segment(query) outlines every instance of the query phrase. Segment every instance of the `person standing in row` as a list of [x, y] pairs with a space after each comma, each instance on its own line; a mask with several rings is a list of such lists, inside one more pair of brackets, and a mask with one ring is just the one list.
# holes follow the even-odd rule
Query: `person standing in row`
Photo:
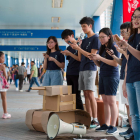
[[[98, 67], [100, 67], [99, 84], [99, 94], [102, 95], [103, 102], [104, 104], [105, 122], [101, 127], [96, 129], [97, 133], [99, 131], [106, 131], [107, 134], [113, 134], [117, 132], [116, 122], [118, 114], [116, 102], [116, 95], [119, 82], [119, 71], [118, 64], [107, 52], [111, 49], [113, 50], [115, 55], [119, 58], [119, 54], [114, 45], [113, 40], [112, 33], [110, 29], [108, 28], [104, 28], [99, 31], [99, 38], [101, 42], [101, 46], [100, 49], [99, 54], [91, 54], [89, 55], [89, 59], [93, 60]], [[110, 122], [110, 115], [111, 117], [111, 125]], [[113, 53], [112, 54], [113, 56]]]
[[43, 67], [46, 71], [46, 73], [45, 73], [43, 82], [42, 86], [61, 85], [63, 85], [63, 78], [61, 70], [61, 68], [64, 69], [65, 64], [65, 60], [64, 56], [60, 51], [56, 37], [52, 36], [50, 36], [47, 41], [47, 53], [43, 54], [44, 56], [44, 62]]
[[122, 40], [120, 40], [118, 41], [114, 35], [114, 39], [118, 46], [122, 49], [127, 49], [128, 51], [129, 56], [127, 64], [127, 69], [125, 72], [125, 77], [123, 85], [123, 93], [125, 97], [128, 97], [129, 106], [130, 110], [130, 115], [132, 119], [132, 127], [134, 135], [134, 139], [136, 140], [140, 140], [140, 7], [137, 7], [132, 15], [132, 23], [134, 30], [134, 34], [129, 38], [128, 43], [126, 41]]
[[101, 45], [97, 35], [94, 33], [92, 29], [93, 29], [94, 22], [92, 18], [88, 17], [85, 17], [81, 19], [79, 23], [81, 24], [82, 29], [85, 34], [87, 34], [87, 38], [86, 38], [82, 40], [81, 48], [75, 43], [71, 44], [71, 47], [76, 50], [78, 50], [79, 54], [78, 56], [80, 61], [81, 61], [80, 65], [79, 82], [79, 90], [83, 90], [84, 92], [86, 109], [89, 114], [90, 114], [91, 118], [91, 128], [94, 128], [99, 126], [99, 123], [97, 117], [97, 102], [96, 102], [94, 94], [95, 90], [95, 83], [97, 67], [93, 61], [91, 60], [89, 60], [88, 55], [91, 53], [96, 54], [98, 51]]
[[[79, 90], [78, 89], [78, 84], [79, 74], [80, 62], [78, 56], [78, 51], [73, 49], [69, 46], [68, 45], [67, 50], [63, 51], [61, 51], [61, 53], [67, 56], [67, 60], [69, 61], [67, 68], [66, 77], [67, 81], [67, 85], [72, 85], [72, 93], [76, 94], [76, 109], [80, 109], [83, 110], [84, 108], [83, 109], [83, 104], [81, 98], [81, 93], [80, 95], [81, 91]], [[74, 34], [72, 30], [67, 29], [63, 31], [61, 35], [62, 39], [64, 39], [67, 44], [69, 44], [69, 41], [73, 42], [75, 41], [76, 43], [76, 40], [74, 38]]]
[[32, 66], [31, 70], [30, 81], [31, 79], [29, 89], [25, 91], [27, 92], [30, 92], [31, 88], [35, 82], [37, 86], [41, 86], [40, 85], [38, 81], [38, 77], [37, 79], [38, 75], [38, 70], [36, 66], [34, 61], [31, 61], [31, 68]]
[[19, 91], [22, 92], [23, 92], [22, 87], [23, 89], [23, 83], [26, 72], [26, 70], [24, 66], [25, 63], [23, 62], [20, 64], [22, 65], [17, 68], [19, 81]]

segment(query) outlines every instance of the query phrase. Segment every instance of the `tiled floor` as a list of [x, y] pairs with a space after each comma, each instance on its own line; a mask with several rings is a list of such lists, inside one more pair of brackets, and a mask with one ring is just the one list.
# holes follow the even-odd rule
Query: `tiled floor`
[[[42, 106], [42, 100], [43, 100], [42, 96], [38, 95], [37, 91], [32, 91], [28, 93], [27, 92], [21, 92], [15, 91], [15, 88], [13, 83], [7, 93], [8, 112], [11, 113], [12, 117], [11, 119], [3, 120], [5, 119], [0, 119], [0, 140], [45, 140], [47, 139], [47, 135], [44, 133], [34, 131], [30, 131], [25, 124], [25, 117], [27, 110], [32, 109], [40, 109]], [[106, 136], [106, 134], [102, 132], [96, 132], [93, 130], [88, 130], [87, 134], [85, 135], [90, 136], [98, 137], [101, 136]], [[117, 132], [115, 135], [118, 140], [123, 140], [123, 139], [121, 136], [120, 138]], [[23, 86], [24, 91], [28, 88], [29, 85], [27, 84]], [[0, 114], [1, 116], [3, 111], [2, 109], [1, 102], [0, 104]], [[118, 128], [118, 132], [123, 131], [125, 130], [121, 128]], [[68, 135], [70, 135], [69, 133]]]

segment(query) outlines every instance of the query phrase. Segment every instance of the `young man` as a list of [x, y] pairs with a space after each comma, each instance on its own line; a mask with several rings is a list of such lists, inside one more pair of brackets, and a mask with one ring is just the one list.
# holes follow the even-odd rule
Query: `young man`
[[31, 70], [30, 81], [31, 79], [29, 89], [25, 91], [27, 92], [30, 92], [31, 88], [35, 82], [37, 86], [41, 86], [40, 85], [37, 78], [38, 76], [38, 71], [36, 66], [34, 62], [35, 61], [31, 61], [31, 68], [32, 66]]
[[24, 78], [26, 71], [26, 70], [24, 66], [25, 63], [23, 62], [20, 64], [22, 65], [17, 68], [18, 72], [19, 82], [19, 91], [22, 92], [23, 92], [22, 87], [23, 89], [23, 84]]
[[89, 60], [88, 55], [92, 54], [96, 54], [98, 51], [101, 45], [100, 40], [99, 42], [98, 36], [94, 33], [92, 29], [93, 29], [94, 22], [92, 18], [88, 17], [85, 17], [80, 20], [80, 22], [81, 26], [84, 33], [87, 34], [87, 38], [85, 38], [82, 42], [81, 47], [80, 47], [75, 43], [71, 44], [71, 47], [76, 50], [78, 50], [78, 56], [79, 60], [81, 60], [79, 78], [79, 90], [83, 90], [84, 92], [86, 109], [89, 113], [91, 117], [93, 116], [91, 123], [91, 128], [99, 126], [99, 123], [97, 117], [97, 103], [94, 96], [95, 86], [95, 82], [97, 67], [93, 61], [91, 60]]
[[[121, 53], [122, 53], [122, 54], [121, 58], [116, 57], [115, 55], [111, 55], [118, 64], [121, 65], [120, 76], [120, 80], [119, 91], [121, 99], [121, 102], [123, 105], [124, 103], [127, 109], [127, 113], [129, 120], [130, 126], [127, 131], [119, 133], [119, 135], [127, 139], [131, 139], [132, 138], [134, 134], [133, 135], [133, 131], [131, 127], [131, 118], [129, 114], [130, 114], [129, 108], [128, 99], [123, 96], [122, 86], [124, 81], [125, 73], [125, 69], [128, 58], [127, 51], [125, 51], [117, 47], [116, 46], [117, 51]], [[128, 40], [130, 36], [130, 32], [131, 28], [130, 30], [131, 25], [130, 22], [126, 22], [124, 23], [120, 26], [121, 36], [122, 36], [124, 40], [128, 42]]]
[[[78, 59], [78, 51], [73, 49], [69, 46], [68, 45], [67, 50], [60, 52], [63, 54], [67, 56], [67, 61], [68, 59], [69, 63], [67, 67], [66, 77], [67, 81], [67, 85], [72, 85], [72, 93], [75, 93], [76, 95], [76, 109], [80, 109], [83, 110], [84, 108], [83, 109], [83, 104], [82, 102], [80, 93], [81, 93], [79, 89], [78, 91], [78, 85], [79, 71], [80, 61]], [[74, 38], [74, 34], [72, 30], [67, 29], [63, 31], [61, 35], [62, 39], [64, 39], [67, 44], [69, 44], [68, 41], [75, 42], [73, 41], [77, 42], [76, 41]]]

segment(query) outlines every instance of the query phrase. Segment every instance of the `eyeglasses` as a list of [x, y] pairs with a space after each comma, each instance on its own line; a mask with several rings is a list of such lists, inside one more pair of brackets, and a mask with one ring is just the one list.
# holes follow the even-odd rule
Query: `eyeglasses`
[[103, 39], [107, 36], [99, 36], [101, 37], [97, 37], [100, 39]]
[[129, 33], [125, 31], [121, 31], [121, 34], [127, 34]]
[[137, 18], [139, 20], [140, 20], [140, 16], [132, 16], [132, 20], [135, 20]]
[[55, 42], [47, 42], [47, 44], [53, 44]]

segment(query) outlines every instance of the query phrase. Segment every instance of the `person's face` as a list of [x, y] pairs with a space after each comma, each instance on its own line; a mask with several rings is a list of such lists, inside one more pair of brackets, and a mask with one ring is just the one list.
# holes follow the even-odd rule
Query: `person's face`
[[64, 39], [67, 44], [69, 44], [68, 41], [73, 42], [74, 38], [74, 35], [70, 35], [72, 36], [68, 36]]
[[3, 53], [0, 58], [0, 63], [4, 63], [5, 59], [5, 55]]
[[31, 62], [31, 66], [35, 65], [33, 64], [35, 63]]
[[48, 48], [50, 49], [54, 49], [56, 44], [53, 39], [50, 39], [47, 44]]
[[40, 68], [42, 68], [42, 65], [40, 65]]
[[107, 44], [110, 38], [110, 37], [105, 34], [102, 32], [99, 34], [99, 38], [102, 45], [103, 45]]
[[121, 36], [122, 36], [124, 40], [128, 40], [130, 36], [130, 29], [126, 30], [128, 29], [123, 29], [119, 30], [121, 31]]
[[85, 24], [81, 24], [82, 29], [85, 34], [86, 34], [92, 30], [92, 25], [91, 24], [89, 25]]
[[133, 29], [134, 28], [140, 28], [140, 11], [136, 10], [133, 15], [132, 18]]

